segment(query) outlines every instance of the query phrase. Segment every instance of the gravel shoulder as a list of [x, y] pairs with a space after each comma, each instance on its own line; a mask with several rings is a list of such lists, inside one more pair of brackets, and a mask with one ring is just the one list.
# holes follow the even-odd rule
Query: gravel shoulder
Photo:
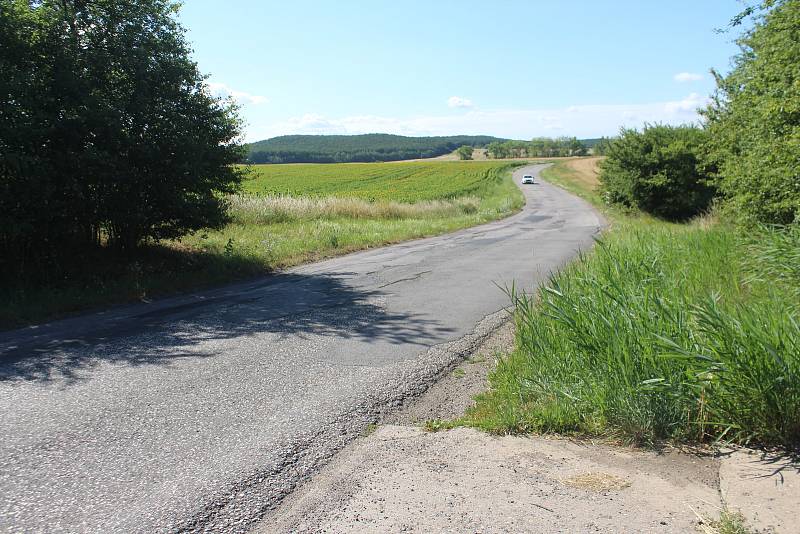
[[449, 372], [427, 389], [423, 394], [408, 401], [398, 410], [387, 415], [383, 420], [382, 424], [405, 425], [421, 425], [430, 420], [447, 420], [459, 417], [474, 403], [474, 396], [486, 390], [489, 371], [493, 369], [499, 357], [513, 348], [514, 340], [514, 327], [510, 314], [500, 314], [499, 325], [492, 332]]
[[[507, 436], [493, 437], [472, 429], [460, 428], [446, 432], [428, 433], [418, 427], [387, 425], [356, 444], [348, 453], [338, 458], [315, 481], [314, 489], [293, 499], [294, 508], [274, 517], [260, 532], [675, 532], [692, 532], [699, 524], [695, 512], [711, 515], [718, 493], [716, 488], [685, 474], [695, 474], [689, 459], [659, 457], [653, 453], [582, 444], [564, 440]], [[701, 470], [706, 460], [698, 459]]]

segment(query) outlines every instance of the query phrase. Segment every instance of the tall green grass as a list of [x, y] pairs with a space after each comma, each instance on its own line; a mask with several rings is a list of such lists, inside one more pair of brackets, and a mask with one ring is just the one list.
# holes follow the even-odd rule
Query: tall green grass
[[758, 235], [741, 235], [738, 230], [720, 225], [678, 225], [628, 218], [599, 243], [593, 252], [553, 277], [536, 296], [511, 293], [516, 310], [517, 350], [504, 359], [490, 378], [491, 387], [465, 419], [471, 424], [496, 432], [573, 432], [613, 436], [639, 443], [653, 443], [661, 440], [700, 441], [723, 439], [744, 443], [795, 445], [800, 442], [800, 337], [797, 265], [800, 235], [797, 229], [760, 229]]

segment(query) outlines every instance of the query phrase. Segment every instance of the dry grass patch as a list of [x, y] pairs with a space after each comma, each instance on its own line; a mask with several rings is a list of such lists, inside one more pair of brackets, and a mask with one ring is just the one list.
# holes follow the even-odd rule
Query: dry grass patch
[[269, 224], [303, 220], [326, 219], [341, 217], [357, 219], [408, 219], [453, 217], [477, 212], [480, 205], [480, 199], [472, 196], [449, 200], [430, 200], [413, 203], [404, 203], [392, 201], [370, 201], [358, 198], [336, 197], [305, 197], [282, 195], [233, 195], [229, 197], [230, 212], [234, 221], [243, 224]]
[[599, 163], [603, 158], [602, 156], [572, 159], [564, 162], [564, 166], [572, 171], [574, 179], [585, 185], [590, 189], [595, 189], [599, 184]]

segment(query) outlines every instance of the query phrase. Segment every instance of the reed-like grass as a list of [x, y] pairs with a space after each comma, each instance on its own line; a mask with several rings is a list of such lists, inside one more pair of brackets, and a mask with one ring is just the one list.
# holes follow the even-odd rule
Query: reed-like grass
[[471, 196], [447, 200], [430, 200], [413, 203], [405, 203], [384, 200], [370, 201], [358, 198], [336, 197], [300, 197], [274, 194], [258, 195], [239, 194], [229, 196], [229, 212], [234, 223], [260, 225], [320, 219], [348, 218], [357, 219], [417, 219], [453, 217], [477, 213], [480, 206], [480, 198]]
[[719, 225], [676, 225], [628, 220], [599, 242], [594, 251], [551, 279], [536, 297], [511, 293], [516, 310], [517, 349], [501, 362], [491, 378], [491, 388], [466, 417], [469, 423], [497, 432], [573, 432], [620, 437], [641, 444], [663, 440], [702, 441], [725, 439], [740, 443], [795, 445], [800, 441], [800, 333], [795, 266], [784, 262], [800, 251], [800, 232], [775, 229], [744, 239], [735, 229]]

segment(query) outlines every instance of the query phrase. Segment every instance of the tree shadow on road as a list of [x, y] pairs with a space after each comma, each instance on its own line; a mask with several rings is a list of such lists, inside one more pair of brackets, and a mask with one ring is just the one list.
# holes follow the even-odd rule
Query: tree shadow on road
[[439, 322], [415, 313], [389, 311], [385, 305], [387, 293], [357, 288], [347, 282], [352, 273], [321, 274], [277, 274], [248, 287], [248, 291], [237, 291], [165, 307], [142, 307], [141, 312], [115, 322], [87, 319], [80, 322], [73, 321], [41, 339], [16, 343], [13, 338], [0, 347], [0, 381], [14, 380], [73, 383], [90, 377], [92, 368], [104, 362], [134, 366], [151, 365], [167, 366], [181, 358], [209, 358], [217, 356], [225, 349], [224, 340], [253, 338], [268, 333], [257, 350], [270, 351], [270, 344], [286, 340], [333, 337], [371, 343], [410, 344], [426, 347], [444, 341], [455, 331]]

